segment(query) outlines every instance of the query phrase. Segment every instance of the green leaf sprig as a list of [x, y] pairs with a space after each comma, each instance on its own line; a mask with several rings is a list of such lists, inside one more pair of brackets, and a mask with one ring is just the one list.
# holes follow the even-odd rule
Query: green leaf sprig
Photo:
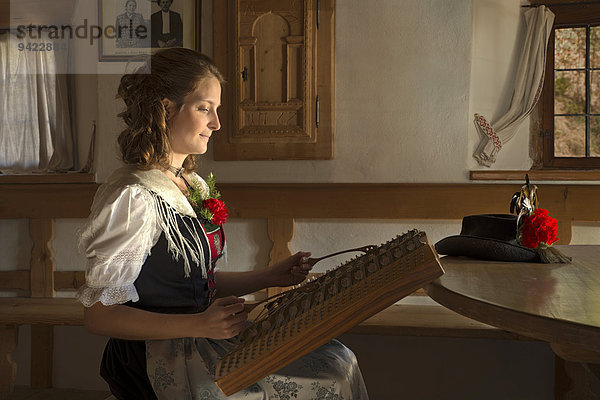
[[207, 178], [206, 181], [208, 188], [208, 194], [206, 195], [199, 185], [192, 185], [188, 190], [188, 197], [192, 203], [194, 209], [198, 215], [200, 217], [208, 221], [212, 220], [214, 216], [208, 208], [203, 207], [202, 202], [208, 199], [218, 199], [222, 196], [216, 187], [216, 179], [213, 173], [210, 173]]

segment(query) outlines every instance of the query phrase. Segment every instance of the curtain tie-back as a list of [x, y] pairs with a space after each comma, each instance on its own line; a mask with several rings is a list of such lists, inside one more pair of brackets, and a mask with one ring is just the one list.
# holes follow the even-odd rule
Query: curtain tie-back
[[479, 130], [489, 137], [493, 141], [494, 147], [498, 150], [502, 149], [502, 144], [500, 139], [495, 131], [491, 125], [487, 121], [484, 116], [475, 113], [475, 123]]

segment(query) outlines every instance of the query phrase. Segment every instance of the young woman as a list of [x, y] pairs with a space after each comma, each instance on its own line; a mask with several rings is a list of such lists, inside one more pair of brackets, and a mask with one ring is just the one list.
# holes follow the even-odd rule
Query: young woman
[[[220, 399], [225, 397], [214, 382], [215, 363], [234, 345], [234, 338], [248, 322], [241, 296], [270, 286], [288, 286], [302, 282], [311, 267], [305, 262], [310, 253], [299, 252], [271, 267], [247, 272], [215, 271], [216, 262], [223, 255], [225, 239], [222, 224], [226, 217], [211, 179], [206, 182], [194, 173], [196, 155], [205, 153], [212, 134], [221, 128], [217, 112], [221, 99], [222, 75], [208, 58], [194, 51], [181, 48], [170, 48], [155, 53], [146, 65], [134, 73], [122, 77], [118, 91], [127, 108], [120, 115], [127, 125], [117, 140], [125, 166], [114, 172], [96, 193], [89, 220], [83, 230], [80, 244], [87, 257], [86, 283], [77, 294], [85, 308], [85, 326], [90, 332], [110, 337], [103, 356], [101, 374], [116, 397], [122, 399]], [[230, 397], [248, 399], [321, 398], [366, 399], [367, 395], [359, 368], [352, 352], [334, 340]]]

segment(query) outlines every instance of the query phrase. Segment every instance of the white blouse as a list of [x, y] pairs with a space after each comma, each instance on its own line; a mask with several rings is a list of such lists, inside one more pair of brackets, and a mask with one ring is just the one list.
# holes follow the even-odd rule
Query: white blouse
[[[188, 273], [190, 260], [204, 267], [204, 255], [190, 250], [193, 248], [180, 232], [174, 214], [196, 217], [191, 206], [183, 194], [169, 178], [158, 170], [139, 171], [131, 167], [126, 167], [116, 171], [99, 189], [94, 199], [89, 219], [80, 232], [79, 249], [86, 255], [86, 283], [78, 290], [77, 297], [84, 306], [88, 307], [99, 301], [105, 305], [121, 304], [130, 301], [138, 301], [139, 297], [134, 284], [148, 255], [163, 231], [169, 244], [169, 250], [175, 260], [182, 256]], [[192, 174], [192, 184], [208, 191], [208, 186], [198, 175]], [[197, 235], [205, 233], [193, 231], [191, 236], [197, 239]]]

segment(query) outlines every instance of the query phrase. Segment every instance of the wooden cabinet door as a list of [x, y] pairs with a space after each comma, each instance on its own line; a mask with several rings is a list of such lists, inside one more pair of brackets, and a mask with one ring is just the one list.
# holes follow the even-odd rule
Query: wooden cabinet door
[[215, 0], [213, 4], [213, 21], [214, 59], [228, 81], [223, 90], [221, 115], [222, 131], [214, 136], [214, 152], [216, 160], [262, 160], [333, 159], [334, 0]]

